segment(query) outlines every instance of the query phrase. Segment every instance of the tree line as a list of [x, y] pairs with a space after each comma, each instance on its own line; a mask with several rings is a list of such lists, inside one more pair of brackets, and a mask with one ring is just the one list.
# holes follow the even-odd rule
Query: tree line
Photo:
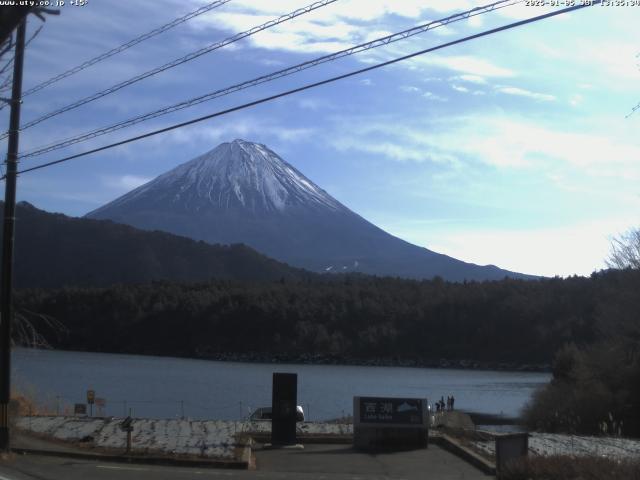
[[328, 356], [338, 360], [384, 358], [423, 363], [439, 359], [487, 362], [551, 363], [556, 352], [567, 343], [583, 346], [631, 328], [639, 306], [636, 300], [640, 285], [640, 274], [635, 270], [621, 271], [611, 270], [584, 277], [556, 278], [533, 281], [506, 279], [502, 281], [451, 283], [438, 279], [420, 281], [352, 275], [258, 282], [215, 280], [200, 283], [156, 282], [100, 288], [24, 289], [16, 294], [16, 309], [37, 324], [38, 318], [58, 320], [63, 328], [40, 325], [40, 331], [54, 348], [211, 358], [230, 353], [272, 355], [284, 358], [305, 355]]

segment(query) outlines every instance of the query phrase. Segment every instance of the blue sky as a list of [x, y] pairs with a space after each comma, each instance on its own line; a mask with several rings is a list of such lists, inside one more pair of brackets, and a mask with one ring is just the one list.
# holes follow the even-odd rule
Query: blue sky
[[[81, 216], [175, 166], [237, 137], [266, 144], [348, 207], [389, 232], [411, 242], [466, 261], [540, 275], [586, 275], [603, 267], [611, 237], [640, 224], [640, 113], [624, 118], [640, 100], [639, 38], [640, 7], [596, 6], [448, 48], [358, 76], [159, 136], [21, 176], [17, 196], [43, 209]], [[341, 0], [45, 122], [21, 133], [21, 151], [97, 128], [366, 41], [484, 4], [476, 1]], [[235, 0], [24, 99], [23, 122], [205, 46], [308, 4], [301, 0]], [[49, 17], [41, 34], [28, 47], [25, 63], [25, 89], [203, 5], [204, 1], [168, 0], [122, 2], [90, 0], [85, 7], [63, 6], [60, 17]], [[23, 162], [23, 168], [225, 108], [551, 10], [520, 4], [442, 27], [420, 35], [146, 122], [128, 129]], [[6, 129], [8, 110], [0, 112]], [[30, 31], [41, 21], [31, 18]]]

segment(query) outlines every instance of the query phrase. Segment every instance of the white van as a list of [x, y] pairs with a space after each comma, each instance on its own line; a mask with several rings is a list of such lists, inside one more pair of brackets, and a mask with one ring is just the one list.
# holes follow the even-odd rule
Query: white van
[[[272, 407], [259, 407], [250, 415], [249, 420], [254, 421], [270, 421], [272, 418]], [[302, 406], [298, 405], [296, 408], [296, 421], [301, 422], [305, 421], [304, 412]]]

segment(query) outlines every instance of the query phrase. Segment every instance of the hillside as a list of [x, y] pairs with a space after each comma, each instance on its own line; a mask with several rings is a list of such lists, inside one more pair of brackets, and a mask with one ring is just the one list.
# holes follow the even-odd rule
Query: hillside
[[[76, 218], [46, 212], [22, 201], [17, 207], [14, 279], [16, 288], [33, 287], [51, 288], [65, 286], [104, 286], [120, 283], [128, 284], [148, 282], [153, 280], [198, 281], [211, 279], [260, 280], [298, 279], [306, 277], [310, 274], [270, 259], [243, 245], [220, 246], [212, 245], [163, 232], [149, 232], [107, 221]], [[0, 213], [5, 205], [0, 201]]]

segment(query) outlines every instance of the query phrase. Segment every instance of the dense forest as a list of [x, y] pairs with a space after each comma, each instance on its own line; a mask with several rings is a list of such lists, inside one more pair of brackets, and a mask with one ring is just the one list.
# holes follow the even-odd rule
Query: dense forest
[[639, 310], [640, 272], [636, 270], [612, 270], [585, 277], [558, 278], [529, 281], [509, 279], [490, 282], [449, 283], [441, 280], [419, 281], [361, 276], [338, 276], [264, 282], [245, 282], [218, 280], [195, 284], [164, 282], [103, 288], [68, 288], [53, 290], [32, 289], [19, 291], [16, 298], [17, 311], [38, 326], [38, 319], [52, 317], [64, 326], [53, 329], [43, 324], [38, 327], [53, 347], [63, 349], [219, 358], [269, 359], [350, 362], [364, 362], [382, 359], [392, 363], [427, 365], [445, 361], [465, 366], [496, 366], [503, 364], [550, 364], [556, 352], [566, 344], [589, 345], [601, 339], [626, 334]]

